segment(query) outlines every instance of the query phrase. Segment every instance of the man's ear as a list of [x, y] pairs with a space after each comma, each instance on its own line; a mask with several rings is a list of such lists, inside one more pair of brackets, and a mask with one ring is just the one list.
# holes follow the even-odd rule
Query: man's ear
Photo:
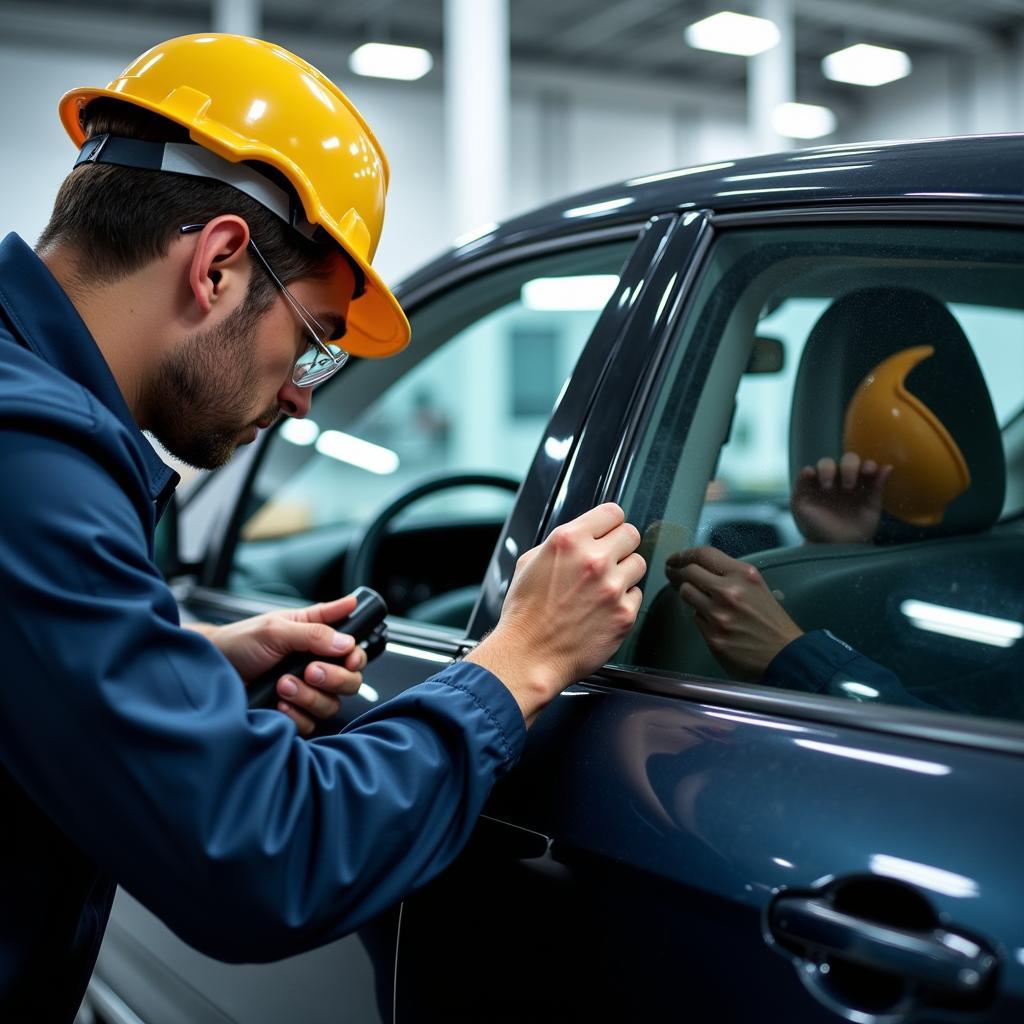
[[239, 304], [247, 291], [250, 266], [245, 258], [250, 235], [246, 221], [238, 215], [226, 214], [211, 219], [198, 234], [189, 269], [189, 285], [198, 308], [205, 314], [211, 312], [215, 303], [224, 299], [234, 298]]

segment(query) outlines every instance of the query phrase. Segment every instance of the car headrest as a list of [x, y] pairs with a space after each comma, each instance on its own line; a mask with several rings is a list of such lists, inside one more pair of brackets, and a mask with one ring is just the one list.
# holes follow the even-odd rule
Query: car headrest
[[880, 542], [899, 542], [985, 530], [998, 519], [1004, 502], [1005, 467], [1001, 435], [989, 392], [971, 346], [956, 319], [943, 303], [924, 292], [912, 289], [872, 287], [843, 294], [822, 314], [810, 334], [800, 361], [793, 395], [789, 450], [791, 487], [802, 467], [829, 455], [837, 460], [842, 453], [844, 419], [849, 401], [867, 374], [886, 359], [913, 346], [933, 346], [934, 354], [915, 365], [906, 376], [905, 387], [941, 421], [964, 456], [970, 475], [970, 486], [949, 504], [940, 523], [927, 526], [913, 525], [884, 513], [876, 540]]

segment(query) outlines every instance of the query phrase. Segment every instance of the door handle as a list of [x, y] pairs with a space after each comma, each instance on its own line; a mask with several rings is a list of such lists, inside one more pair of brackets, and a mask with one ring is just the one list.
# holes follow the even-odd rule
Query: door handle
[[787, 948], [801, 947], [810, 958], [819, 959], [835, 956], [871, 969], [902, 976], [906, 980], [948, 993], [969, 996], [983, 991], [993, 980], [997, 967], [997, 957], [972, 938], [936, 927], [922, 931], [907, 930], [875, 922], [838, 910], [822, 898], [792, 895], [778, 897], [770, 909], [768, 924], [774, 939]]

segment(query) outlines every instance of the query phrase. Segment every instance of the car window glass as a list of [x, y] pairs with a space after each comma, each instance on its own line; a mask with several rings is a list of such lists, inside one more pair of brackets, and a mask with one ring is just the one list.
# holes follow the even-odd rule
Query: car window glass
[[463, 624], [517, 486], [531, 461], [551, 410], [617, 279], [632, 241], [581, 247], [504, 267], [447, 291], [413, 311], [413, 341], [405, 351], [389, 360], [355, 360], [317, 393], [308, 419], [285, 421], [269, 440], [249, 493], [229, 581], [233, 590], [271, 592], [321, 600], [338, 595], [344, 567], [367, 524], [396, 498], [423, 483], [467, 473], [487, 473], [502, 479], [484, 486], [446, 487], [413, 503], [396, 515], [381, 543], [372, 578], [360, 581], [380, 588], [394, 613], [447, 625]]
[[[1024, 720], [1024, 693], [1017, 684], [1024, 665], [1024, 458], [1024, 312], [1019, 235], [1011, 230], [885, 225], [723, 232], [709, 258], [649, 412], [622, 494], [628, 516], [644, 533], [650, 567], [639, 622], [615, 660], [625, 666], [743, 681], [846, 698]], [[695, 348], [707, 354], [708, 374], [696, 381], [685, 372]]]

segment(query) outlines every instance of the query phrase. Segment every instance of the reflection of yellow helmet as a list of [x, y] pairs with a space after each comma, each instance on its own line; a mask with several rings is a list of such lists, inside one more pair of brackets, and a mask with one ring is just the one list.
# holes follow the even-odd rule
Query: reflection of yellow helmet
[[916, 526], [932, 526], [941, 522], [948, 504], [968, 489], [971, 479], [964, 455], [943, 424], [922, 401], [906, 390], [905, 378], [916, 365], [935, 354], [932, 346], [923, 345], [906, 349], [886, 359], [867, 374], [854, 393], [847, 407], [844, 425], [843, 450], [894, 468], [884, 491], [883, 506], [886, 512], [898, 519]]
[[[145, 52], [106, 88], [79, 88], [63, 96], [59, 112], [67, 132], [80, 147], [85, 139], [79, 115], [90, 101], [103, 96], [147, 109], [187, 128], [193, 141], [210, 153], [197, 157], [181, 151], [195, 148], [166, 145], [167, 155], [151, 168], [220, 179], [242, 189], [306, 234], [319, 225], [354, 261], [366, 276], [366, 290], [350, 307], [344, 347], [358, 356], [387, 356], [401, 349], [409, 342], [409, 324], [393, 295], [370, 266], [381, 234], [390, 169], [379, 144], [355, 107], [329, 79], [302, 59], [273, 44], [241, 36], [208, 33], [174, 38]], [[254, 185], [252, 171], [240, 162], [257, 160], [281, 172], [297, 193], [303, 210], [281, 210], [272, 193], [283, 194], [264, 176]], [[84, 158], [117, 164], [122, 160], [102, 158], [98, 144]]]

